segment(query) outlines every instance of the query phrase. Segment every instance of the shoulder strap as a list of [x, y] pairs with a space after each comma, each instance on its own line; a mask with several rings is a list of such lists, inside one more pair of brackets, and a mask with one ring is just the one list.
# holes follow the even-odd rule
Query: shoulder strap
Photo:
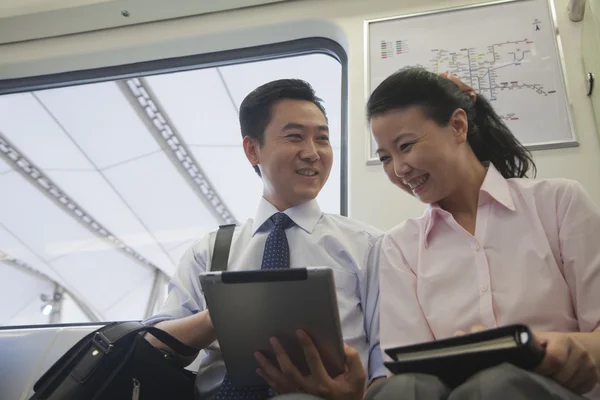
[[221, 225], [217, 233], [215, 242], [210, 271], [224, 271], [226, 272], [232, 239], [236, 224], [230, 224], [228, 225]]
[[149, 332], [156, 338], [168, 346], [177, 353], [184, 356], [190, 356], [196, 354], [199, 350], [186, 345], [171, 335], [164, 331], [153, 326], [148, 326], [136, 321], [127, 321], [109, 325], [96, 331], [93, 340], [94, 345], [102, 350], [108, 349], [112, 346], [117, 345], [120, 340], [135, 334], [145, 332]]

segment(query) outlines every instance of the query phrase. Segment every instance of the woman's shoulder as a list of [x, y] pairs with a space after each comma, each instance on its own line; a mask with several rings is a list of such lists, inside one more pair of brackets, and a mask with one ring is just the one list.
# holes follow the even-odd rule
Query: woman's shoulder
[[574, 180], [563, 178], [533, 179], [525, 178], [514, 178], [506, 180], [511, 189], [520, 192], [529, 193], [537, 199], [544, 200], [559, 200], [565, 196], [571, 196], [586, 192], [585, 190], [579, 182]]
[[385, 236], [390, 239], [401, 239], [418, 238], [424, 230], [426, 225], [429, 218], [430, 209], [427, 209], [423, 215], [419, 217], [415, 218], [411, 218], [404, 221], [395, 226], [386, 232]]

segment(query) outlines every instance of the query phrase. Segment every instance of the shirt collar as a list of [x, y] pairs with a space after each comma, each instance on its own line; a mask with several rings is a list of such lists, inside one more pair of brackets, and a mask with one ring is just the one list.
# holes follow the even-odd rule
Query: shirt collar
[[[308, 233], [312, 233], [317, 223], [320, 219], [322, 215], [320, 208], [316, 200], [315, 199], [287, 209], [283, 212], [297, 225]], [[263, 197], [262, 196], [252, 227], [252, 235], [254, 235], [267, 221], [271, 216], [279, 211], [276, 207]]]
[[490, 162], [488, 170], [480, 191], [480, 202], [481, 200], [481, 192], [487, 193], [491, 198], [511, 211], [515, 211], [516, 209], [512, 198], [510, 189], [507, 181]]
[[[497, 170], [491, 162], [487, 167], [487, 172], [480, 190], [479, 201], [480, 205], [486, 202], [485, 196], [482, 196], [482, 193], [511, 211], [516, 210], [507, 181]], [[429, 206], [424, 215], [425, 221], [423, 234], [425, 247], [428, 247], [429, 236], [436, 222], [441, 218], [449, 217], [451, 214], [444, 210], [436, 203]]]

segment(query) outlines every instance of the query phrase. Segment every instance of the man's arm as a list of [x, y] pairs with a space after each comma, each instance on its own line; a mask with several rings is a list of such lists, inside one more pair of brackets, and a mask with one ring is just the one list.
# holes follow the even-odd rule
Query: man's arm
[[[147, 325], [152, 325], [165, 331], [187, 345], [200, 350], [206, 347], [215, 340], [215, 334], [211, 319], [205, 305], [202, 291], [198, 275], [207, 270], [206, 261], [209, 257], [211, 245], [211, 235], [206, 235], [185, 252], [175, 274], [169, 284], [167, 300], [158, 313], [143, 322]], [[145, 337], [153, 346], [170, 354], [177, 359], [182, 366], [186, 366], [193, 362], [196, 356], [185, 357], [177, 354], [167, 346], [148, 333]]]
[[[161, 321], [154, 326], [168, 333], [187, 345], [200, 350], [206, 347], [216, 339], [214, 328], [207, 309], [205, 310], [183, 318]], [[198, 352], [192, 356], [183, 356], [174, 352], [167, 346], [150, 334], [144, 336], [153, 346], [170, 354], [178, 360], [180, 365], [184, 367], [192, 363], [197, 356]]]
[[380, 295], [379, 266], [381, 247], [383, 239], [383, 234], [376, 239], [369, 252], [366, 262], [366, 280], [360, 284], [365, 286], [361, 290], [361, 301], [363, 309], [365, 325], [365, 330], [369, 344], [368, 375], [368, 387], [370, 387], [378, 380], [385, 379], [386, 375], [386, 371], [380, 346], [380, 323], [379, 300]]

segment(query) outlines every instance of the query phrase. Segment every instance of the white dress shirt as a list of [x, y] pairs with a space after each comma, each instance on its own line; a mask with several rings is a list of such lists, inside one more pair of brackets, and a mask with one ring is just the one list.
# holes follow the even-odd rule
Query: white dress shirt
[[[374, 228], [346, 217], [322, 213], [315, 199], [314, 200], [284, 211], [296, 224], [286, 231], [290, 252], [290, 268], [300, 268], [314, 266], [326, 266], [333, 269], [344, 342], [358, 351], [370, 380], [386, 375], [379, 344], [379, 314], [378, 307], [379, 291], [378, 260], [383, 233]], [[216, 235], [215, 231], [202, 237], [185, 253], [169, 286], [168, 298], [159, 313], [143, 322], [152, 325], [164, 320], [186, 317], [205, 309], [206, 305], [198, 275], [209, 270]], [[260, 269], [266, 239], [273, 225], [268, 219], [279, 210], [263, 198], [260, 203], [255, 219], [250, 219], [235, 229], [229, 257], [228, 271]], [[223, 380], [226, 370], [217, 341], [205, 349], [206, 356], [201, 360], [196, 385], [199, 395], [207, 395], [216, 390]]]

